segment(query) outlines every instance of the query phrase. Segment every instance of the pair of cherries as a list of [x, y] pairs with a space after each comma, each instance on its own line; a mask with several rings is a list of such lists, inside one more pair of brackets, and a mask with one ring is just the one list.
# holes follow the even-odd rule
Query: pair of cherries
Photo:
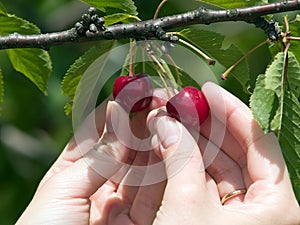
[[[187, 86], [174, 96], [167, 102], [166, 107], [168, 114], [172, 117], [183, 123], [185, 126], [192, 127], [197, 127], [207, 119], [209, 112], [209, 107], [204, 95], [201, 91], [196, 88], [191, 86]], [[113, 96], [116, 101], [128, 112], [133, 113], [141, 111], [147, 108], [151, 104], [152, 98], [152, 86], [150, 78], [147, 74], [139, 74], [134, 76], [119, 76], [116, 80], [113, 87]]]

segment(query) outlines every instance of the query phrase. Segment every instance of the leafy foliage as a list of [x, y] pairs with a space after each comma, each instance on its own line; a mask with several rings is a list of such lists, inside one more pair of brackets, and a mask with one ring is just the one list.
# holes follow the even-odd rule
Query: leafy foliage
[[266, 0], [252, 0], [248, 1], [240, 0], [228, 0], [230, 1], [224, 0], [205, 0], [207, 1], [196, 0], [200, 2], [210, 3], [215, 5], [219, 7], [228, 8], [235, 8], [251, 6], [256, 5], [265, 4], [269, 2]]
[[6, 10], [3, 4], [0, 2], [0, 15], [6, 15]]
[[7, 53], [12, 64], [15, 69], [23, 74], [28, 78], [46, 95], [46, 89], [52, 68], [49, 54], [46, 52], [39, 49], [8, 49]]
[[251, 96], [251, 100], [250, 104], [254, 116], [265, 132], [269, 132], [271, 130], [271, 126], [270, 121], [274, 118], [276, 111], [278, 107], [278, 99], [274, 91], [272, 90], [266, 89], [265, 84], [265, 77], [264, 75], [260, 75], [257, 79], [256, 86], [253, 95]]
[[66, 105], [65, 110], [67, 115], [70, 115], [72, 111], [72, 106], [77, 88], [82, 77], [84, 72], [88, 69], [88, 68], [98, 57], [102, 55], [113, 47], [114, 43], [114, 41], [105, 41], [107, 42], [102, 42], [98, 44], [93, 47], [82, 56], [74, 62], [74, 63], [69, 69], [66, 74], [62, 83], [62, 88], [63, 94], [67, 95], [70, 99], [70, 103]]
[[[196, 28], [189, 28], [181, 31], [179, 35], [185, 39], [202, 50], [216, 60], [222, 65], [226, 68], [230, 67], [232, 65], [242, 57], [243, 55], [242, 51], [236, 46], [232, 45], [226, 49], [223, 49], [222, 47], [224, 39], [224, 36], [215, 32], [200, 29]], [[234, 70], [233, 68], [232, 74], [241, 84], [246, 91], [250, 77], [248, 64], [246, 60], [245, 60], [239, 64]]]
[[4, 87], [3, 82], [4, 84], [3, 80], [3, 76], [1, 68], [0, 69], [0, 103], [4, 102], [3, 101], [4, 91]]
[[[36, 85], [42, 92], [46, 94], [46, 88], [52, 68], [49, 54], [45, 51], [40, 49], [10, 49], [6, 51], [13, 66], [15, 70], [22, 73]], [[14, 15], [8, 14], [5, 11], [4, 7], [0, 5], [0, 35], [8, 35], [13, 33], [28, 34], [39, 34], [40, 32], [39, 28], [33, 24], [29, 22]]]
[[137, 14], [137, 9], [135, 6], [133, 1], [131, 0], [113, 0], [115, 1], [107, 0], [100, 0], [102, 1], [94, 0], [82, 0], [85, 2], [99, 9], [107, 14], [121, 13], [125, 13], [129, 15], [134, 15], [135, 17], [138, 13]]
[[[285, 158], [288, 162], [288, 168], [291, 174], [294, 189], [298, 199], [300, 199], [300, 188], [299, 184], [300, 176], [300, 125], [300, 105], [299, 101], [300, 75], [300, 67], [293, 52], [286, 54], [279, 52], [267, 70], [265, 75], [260, 75], [257, 80], [255, 89], [253, 94], [251, 97], [251, 103], [250, 105], [254, 116], [266, 133], [267, 132], [273, 131], [277, 133]], [[288, 72], [285, 71], [286, 62], [288, 62]]]
[[139, 20], [140, 19], [136, 16], [130, 15], [131, 14], [121, 13], [116, 13], [114, 14], [105, 16], [105, 22], [106, 26], [107, 26], [118, 23], [122, 22], [125, 23], [135, 22]]
[[294, 188], [294, 191], [298, 200], [300, 199], [300, 156], [300, 107], [299, 101], [292, 92], [287, 90], [284, 95], [283, 113], [282, 118], [280, 130], [278, 136], [281, 147], [282, 145], [283, 154], [285, 158], [288, 163], [288, 169], [290, 173], [291, 180]]
[[119, 22], [128, 23], [136, 21], [140, 20], [137, 16], [138, 14], [137, 9], [133, 1], [131, 0], [124, 0], [126, 1], [120, 0], [113, 1], [109, 0], [100, 1], [92, 0], [81, 0], [91, 5], [104, 12], [106, 15], [104, 16], [105, 20], [105, 25], [108, 26]]
[[[300, 15], [297, 15], [294, 20], [290, 21], [289, 26], [289, 30], [290, 28], [291, 35], [296, 36], [296, 37], [300, 35]], [[292, 51], [296, 57], [299, 63], [300, 60], [300, 45], [296, 42], [292, 42], [290, 47], [290, 51]]]

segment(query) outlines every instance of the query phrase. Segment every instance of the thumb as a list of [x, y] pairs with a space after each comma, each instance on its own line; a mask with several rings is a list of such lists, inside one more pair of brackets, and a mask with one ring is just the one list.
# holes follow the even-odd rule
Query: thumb
[[[109, 102], [107, 106], [106, 117], [106, 127], [99, 141], [89, 150], [82, 152], [82, 157], [74, 162], [55, 176], [53, 178], [49, 183], [53, 186], [51, 190], [60, 190], [64, 189], [69, 191], [62, 192], [62, 194], [70, 196], [76, 196], [82, 198], [88, 198], [111, 177], [120, 170], [129, 154], [127, 148], [120, 143], [115, 135], [111, 126], [112, 121], [109, 120], [114, 112], [119, 112], [119, 106], [113, 102]], [[120, 125], [123, 115], [122, 113], [115, 113], [114, 117], [117, 130]]]

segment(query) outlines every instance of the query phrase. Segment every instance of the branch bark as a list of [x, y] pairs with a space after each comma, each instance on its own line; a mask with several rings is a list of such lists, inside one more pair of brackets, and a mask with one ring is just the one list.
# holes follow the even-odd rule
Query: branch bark
[[257, 18], [267, 15], [291, 11], [300, 10], [300, 1], [296, 0], [292, 0], [288, 1], [284, 0], [283, 2], [269, 4], [258, 6], [224, 10], [213, 10], [202, 8], [181, 14], [174, 15], [151, 20], [144, 21], [128, 24], [120, 24], [109, 26], [105, 30], [90, 34], [91, 35], [79, 35], [75, 28], [61, 32], [33, 35], [24, 35], [16, 33], [5, 36], [0, 36], [0, 50], [15, 48], [39, 48], [47, 50], [54, 46], [75, 43], [79, 43], [100, 40], [117, 40], [131, 38], [141, 39], [145, 38], [149, 39], [150, 38], [168, 39], [168, 36], [159, 36], [157, 30], [159, 27], [163, 32], [172, 29], [197, 24], [207, 24], [230, 21], [243, 21], [252, 23]]

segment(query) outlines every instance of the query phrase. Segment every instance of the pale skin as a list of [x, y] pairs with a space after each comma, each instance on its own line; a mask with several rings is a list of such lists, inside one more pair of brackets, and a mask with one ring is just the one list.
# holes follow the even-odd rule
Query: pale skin
[[[16, 224], [94, 224], [119, 225], [134, 224], [139, 225], [154, 224], [171, 225], [194, 224], [224, 224], [263, 225], [267, 224], [300, 225], [300, 209], [293, 192], [286, 166], [277, 140], [274, 134], [265, 134], [254, 120], [250, 111], [241, 101], [213, 83], [208, 82], [203, 85], [202, 90], [210, 105], [211, 115], [201, 127], [201, 135], [194, 130], [187, 130], [182, 124], [167, 116], [163, 111], [167, 98], [163, 90], [156, 90], [154, 101], [148, 109], [136, 114], [131, 123], [133, 132], [142, 137], [147, 137], [150, 129], [153, 141], [149, 145], [149, 151], [136, 153], [120, 143], [114, 132], [111, 119], [112, 112], [117, 112], [120, 119], [127, 116], [120, 106], [113, 102], [103, 104], [97, 108], [96, 115], [97, 132], [104, 135], [104, 141], [100, 143], [99, 158], [94, 160], [92, 164], [87, 162], [92, 156], [83, 156], [98, 142], [98, 136], [91, 133], [89, 126], [92, 122], [88, 119], [81, 129], [82, 136], [80, 144], [71, 140], [57, 160], [42, 180], [31, 202]], [[107, 156], [128, 164], [137, 165], [145, 165], [165, 161], [162, 172], [166, 174], [167, 179], [147, 186], [134, 186], [118, 184], [114, 178], [120, 168], [120, 163], [108, 163], [102, 160]], [[220, 199], [226, 194], [234, 190], [247, 188], [247, 193], [239, 195], [227, 201], [222, 205]], [[217, 155], [212, 162], [204, 155], [208, 145], [211, 151], [217, 150]], [[134, 179], [142, 181], [143, 177], [128, 173], [128, 175], [118, 178], [123, 181]], [[222, 142], [216, 131], [223, 129]], [[119, 130], [124, 125], [121, 119], [117, 124]], [[100, 175], [98, 171], [105, 171], [106, 177]]]

